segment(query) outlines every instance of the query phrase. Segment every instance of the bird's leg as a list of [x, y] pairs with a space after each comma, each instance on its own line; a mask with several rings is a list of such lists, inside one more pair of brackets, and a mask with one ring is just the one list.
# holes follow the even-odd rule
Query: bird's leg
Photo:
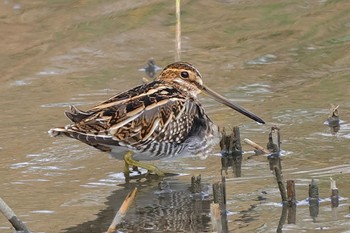
[[150, 164], [142, 163], [133, 159], [132, 158], [132, 154], [134, 154], [130, 151], [129, 151], [124, 155], [125, 167], [124, 173], [129, 174], [130, 173], [129, 168], [129, 166], [135, 166], [143, 168], [149, 171], [147, 172], [149, 173], [153, 172], [159, 176], [163, 176], [165, 175], [164, 172], [159, 169], [155, 166]]
[[125, 163], [124, 168], [124, 173], [125, 175], [129, 175], [130, 171], [129, 169], [129, 165], [124, 159]]

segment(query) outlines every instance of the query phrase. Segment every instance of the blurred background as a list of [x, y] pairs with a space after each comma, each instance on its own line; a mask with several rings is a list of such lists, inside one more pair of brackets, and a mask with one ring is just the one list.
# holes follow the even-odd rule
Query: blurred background
[[[120, 204], [130, 189], [123, 183], [123, 163], [77, 141], [64, 138], [50, 138], [47, 133], [50, 128], [70, 123], [62, 114], [71, 104], [86, 109], [113, 95], [142, 83], [145, 73], [139, 71], [151, 57], [162, 68], [175, 60], [175, 1], [149, 0], [145, 1], [113, 0], [33, 0], [29, 1], [1, 0], [0, 5], [0, 129], [0, 195], [33, 232], [101, 232], [106, 230]], [[182, 52], [181, 60], [189, 62], [199, 69], [206, 85], [260, 116], [268, 123], [263, 127], [205, 96], [200, 96], [200, 100], [215, 123], [227, 129], [240, 125], [242, 138], [247, 137], [265, 146], [271, 125], [277, 125], [281, 130], [284, 179], [295, 179], [298, 202], [308, 198], [308, 186], [312, 178], [319, 184], [321, 202], [319, 214], [316, 219], [310, 217], [307, 203], [298, 205], [296, 223], [283, 225], [284, 232], [348, 232], [349, 226], [350, 162], [349, 158], [350, 138], [350, 2], [346, 0], [292, 0], [288, 1], [268, 0], [224, 0], [208, 1], [182, 0], [181, 5]], [[228, 227], [230, 232], [276, 232], [281, 212], [279, 192], [265, 156], [246, 159], [253, 149], [243, 144], [242, 177], [235, 177], [232, 172], [227, 175], [227, 193]], [[181, 159], [170, 162], [160, 161], [155, 164], [165, 170], [183, 175], [169, 178], [169, 182], [178, 188], [188, 185], [191, 175], [202, 175], [202, 180], [209, 183], [220, 180], [221, 164], [218, 147], [207, 160]], [[140, 221], [138, 207], [152, 204], [157, 183], [142, 180], [138, 184], [141, 188], [126, 223], [134, 226]], [[125, 232], [210, 232], [210, 224], [207, 219], [200, 229], [173, 227], [168, 229], [151, 227], [140, 224], [138, 229], [126, 226]], [[340, 130], [333, 134], [326, 123], [331, 104], [339, 105]], [[330, 177], [336, 180], [341, 198], [339, 207], [335, 209], [330, 207]], [[13, 232], [5, 218], [0, 217], [0, 232]]]

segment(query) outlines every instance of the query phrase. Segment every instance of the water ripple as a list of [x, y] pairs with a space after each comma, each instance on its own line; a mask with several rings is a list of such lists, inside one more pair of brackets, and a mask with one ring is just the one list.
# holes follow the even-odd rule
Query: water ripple
[[51, 103], [40, 105], [41, 107], [45, 108], [49, 108], [64, 107], [68, 107], [72, 105], [77, 106], [86, 105], [90, 105], [96, 103], [94, 102], [63, 102], [59, 103]]
[[277, 59], [277, 56], [272, 54], [266, 54], [264, 55], [263, 55], [247, 62], [246, 63], [246, 64], [251, 65], [261, 65], [270, 64]]
[[305, 124], [305, 122], [315, 121], [314, 120], [314, 119], [320, 117], [318, 116], [324, 115], [324, 112], [319, 110], [299, 109], [289, 109], [284, 111], [276, 114], [278, 114], [278, 115], [273, 117], [273, 119], [277, 120], [279, 122], [286, 124]]
[[[40, 153], [35, 153], [29, 154], [25, 157], [29, 160], [28, 161], [10, 164], [10, 169], [21, 169], [23, 173], [42, 173], [46, 176], [51, 176], [64, 175], [63, 171], [68, 171], [79, 170], [84, 168], [84, 166], [76, 166], [72, 165], [74, 161], [78, 161], [89, 156], [93, 152], [89, 151], [85, 151], [78, 146], [80, 145], [70, 144], [70, 142], [66, 140], [61, 140], [55, 143], [54, 142], [55, 146], [47, 148], [46, 150]], [[64, 143], [64, 146], [60, 145]]]
[[311, 170], [306, 170], [290, 173], [293, 174], [308, 174], [319, 177], [328, 177], [335, 174], [341, 174], [339, 173], [345, 174], [350, 173], [350, 164], [342, 164], [344, 165], [340, 165], [323, 168]]
[[[110, 174], [105, 178], [100, 179], [96, 182], [88, 182], [90, 183], [80, 185], [81, 187], [90, 188], [95, 188], [101, 186], [106, 186], [115, 187], [116, 185], [116, 184], [125, 182], [124, 172], [120, 172], [118, 173], [114, 173]], [[146, 170], [143, 172], [147, 172]]]
[[271, 88], [271, 86], [267, 84], [257, 83], [252, 83], [254, 84], [244, 85], [246, 86], [241, 86], [236, 89], [241, 90], [242, 90], [246, 93], [251, 94], [261, 94], [272, 93]]

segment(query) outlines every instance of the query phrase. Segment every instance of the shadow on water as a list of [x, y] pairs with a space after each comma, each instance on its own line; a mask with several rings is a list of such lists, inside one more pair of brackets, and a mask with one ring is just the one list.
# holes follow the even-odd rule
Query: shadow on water
[[135, 200], [118, 230], [122, 232], [205, 232], [210, 231], [209, 227], [210, 217], [209, 213], [210, 209], [210, 202], [209, 195], [204, 193], [198, 195], [190, 193], [190, 183], [186, 183], [180, 182], [175, 176], [169, 176], [165, 178], [154, 178], [134, 181], [119, 185], [120, 189], [116, 190], [108, 197], [105, 203], [107, 207], [99, 212], [96, 219], [92, 221], [85, 222], [73, 227], [65, 229], [65, 232], [73, 233], [84, 232], [106, 232], [115, 215], [128, 193], [136, 187], [138, 188]]

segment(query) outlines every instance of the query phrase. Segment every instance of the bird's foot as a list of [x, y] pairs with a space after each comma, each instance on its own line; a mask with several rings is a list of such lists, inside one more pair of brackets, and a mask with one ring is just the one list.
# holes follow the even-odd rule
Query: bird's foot
[[159, 176], [164, 176], [165, 174], [165, 173], [155, 166], [150, 164], [142, 163], [133, 159], [132, 156], [132, 152], [130, 151], [124, 155], [125, 166], [124, 171], [125, 176], [129, 176], [130, 172], [129, 167], [131, 166], [133, 167], [133, 171], [138, 171], [140, 175], [140, 171], [138, 170], [138, 166], [147, 170], [147, 172], [146, 176], [152, 173], [154, 173]]

